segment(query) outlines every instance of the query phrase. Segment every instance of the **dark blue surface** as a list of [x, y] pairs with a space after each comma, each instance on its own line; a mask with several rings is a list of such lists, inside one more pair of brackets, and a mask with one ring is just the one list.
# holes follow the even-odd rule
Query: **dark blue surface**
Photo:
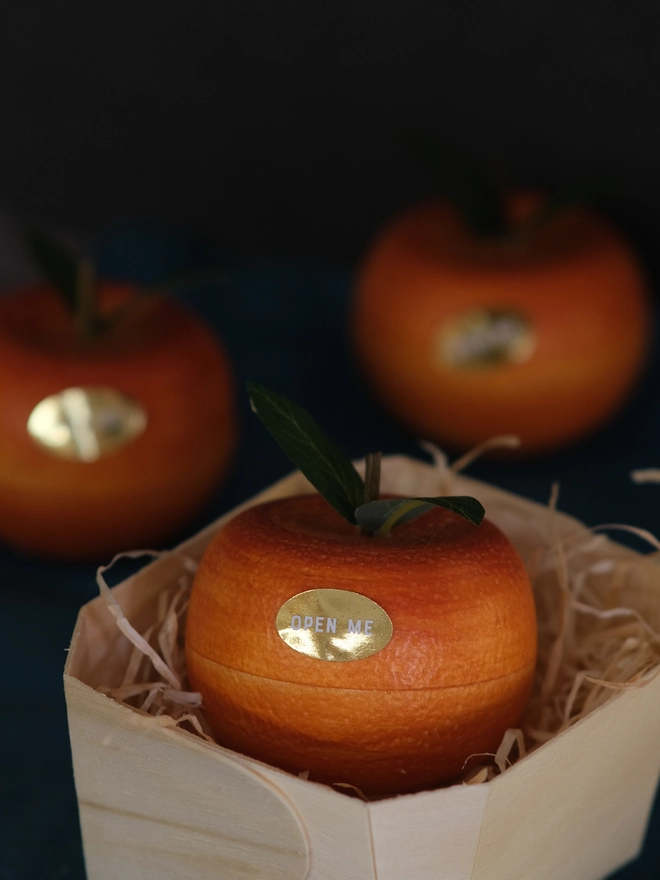
[[[351, 272], [342, 268], [299, 266], [229, 267], [224, 284], [186, 292], [185, 299], [218, 330], [233, 358], [240, 395], [242, 439], [232, 475], [208, 508], [178, 538], [182, 538], [290, 470], [290, 465], [249, 410], [243, 389], [246, 378], [268, 384], [307, 406], [352, 457], [375, 449], [422, 456], [415, 439], [386, 416], [371, 399], [354, 365], [345, 331]], [[54, 565], [0, 549], [0, 667], [9, 710], [0, 727], [0, 880], [82, 880], [84, 872], [62, 688], [62, 668], [77, 612], [81, 604], [96, 595], [93, 566]], [[657, 402], [660, 379], [660, 361], [657, 350], [641, 388], [617, 419], [599, 434], [561, 454], [523, 462], [477, 462], [468, 473], [539, 501], [547, 501], [553, 481], [561, 483], [560, 507], [588, 523], [625, 522], [660, 532], [660, 486], [635, 486], [628, 477], [631, 469], [660, 465], [660, 427]], [[163, 273], [175, 271], [201, 253], [184, 238], [169, 238], [165, 249], [156, 235], [148, 249], [138, 231], [109, 239], [101, 261], [105, 269], [150, 280]], [[660, 876], [660, 805], [656, 804], [642, 858], [616, 874], [616, 880], [657, 880]], [[174, 245], [182, 252], [172, 255]]]

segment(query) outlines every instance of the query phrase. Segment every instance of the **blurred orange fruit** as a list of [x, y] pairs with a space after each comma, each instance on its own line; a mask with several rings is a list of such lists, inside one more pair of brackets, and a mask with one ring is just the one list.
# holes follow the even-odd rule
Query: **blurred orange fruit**
[[235, 441], [234, 388], [227, 356], [213, 333], [184, 306], [164, 296], [139, 298], [130, 286], [99, 285], [100, 313], [117, 315], [117, 321], [95, 338], [81, 339], [61, 298], [52, 289], [41, 286], [0, 297], [0, 538], [24, 550], [49, 557], [68, 559], [99, 559], [118, 551], [152, 546], [173, 534], [210, 497], [227, 469]]
[[497, 434], [517, 434], [522, 441], [522, 452], [544, 452], [576, 440], [604, 423], [622, 405], [642, 370], [649, 347], [651, 321], [647, 289], [635, 255], [617, 231], [595, 212], [575, 205], [537, 224], [531, 223], [540, 198], [520, 193], [509, 202], [511, 233], [505, 237], [480, 237], [468, 231], [455, 209], [445, 202], [432, 202], [413, 209], [394, 220], [372, 243], [358, 275], [352, 320], [355, 345], [373, 390], [390, 411], [418, 434], [457, 449], [471, 447]]
[[[369, 796], [431, 788], [458, 776], [470, 755], [495, 751], [506, 728], [517, 725], [530, 693], [536, 654], [536, 617], [529, 580], [521, 561], [508, 539], [488, 520], [477, 526], [439, 507], [380, 538], [363, 537], [318, 495], [290, 497], [250, 508], [228, 522], [208, 547], [195, 577], [186, 627], [186, 652], [190, 685], [202, 694], [204, 712], [220, 744], [294, 773], [308, 770], [313, 781], [354, 784]], [[366, 621], [352, 648], [343, 649], [342, 619], [317, 617], [312, 610], [319, 591], [336, 591], [333, 608], [354, 609], [353, 632], [365, 605], [373, 610], [376, 650], [369, 648], [371, 625]]]

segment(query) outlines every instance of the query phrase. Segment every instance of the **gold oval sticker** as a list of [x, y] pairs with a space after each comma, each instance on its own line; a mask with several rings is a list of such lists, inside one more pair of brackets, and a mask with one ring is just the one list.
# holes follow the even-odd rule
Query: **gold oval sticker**
[[482, 367], [510, 363], [523, 363], [529, 360], [536, 349], [537, 341], [531, 322], [527, 316], [520, 312], [510, 309], [477, 309], [465, 313], [446, 323], [439, 333], [438, 345], [441, 358], [452, 366], [461, 367]]
[[376, 653], [386, 646], [391, 638], [393, 630], [391, 619], [379, 605], [367, 597], [355, 592], [336, 589], [314, 589], [295, 595], [284, 603], [277, 614], [276, 624], [279, 635], [290, 648], [311, 657], [328, 661], [350, 661], [366, 658]]
[[142, 406], [134, 400], [114, 389], [106, 387], [70, 387], [41, 401], [33, 410], [28, 419], [27, 430], [37, 443], [56, 457], [86, 462], [93, 462], [122, 448], [142, 434], [147, 426], [147, 416]]

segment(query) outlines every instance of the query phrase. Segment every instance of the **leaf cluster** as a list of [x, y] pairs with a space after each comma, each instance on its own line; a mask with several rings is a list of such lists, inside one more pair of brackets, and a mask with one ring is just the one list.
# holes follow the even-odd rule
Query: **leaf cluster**
[[484, 515], [484, 508], [477, 500], [469, 496], [427, 497], [387, 499], [370, 498], [371, 492], [349, 458], [325, 433], [304, 408], [286, 397], [256, 383], [247, 383], [253, 409], [281, 448], [316, 489], [340, 515], [350, 523], [360, 526], [364, 534], [383, 536], [393, 527], [404, 523], [437, 506], [453, 511], [476, 525], [480, 524]]
[[45, 279], [60, 296], [73, 319], [81, 339], [91, 339], [100, 335], [108, 329], [108, 322], [99, 315], [94, 269], [90, 260], [78, 256], [58, 240], [36, 227], [27, 228], [24, 236], [26, 245], [35, 265]]
[[446, 139], [437, 136], [426, 130], [409, 127], [400, 132], [400, 139], [428, 170], [437, 189], [456, 209], [467, 228], [478, 238], [503, 238], [531, 234], [567, 209], [576, 205], [601, 203], [610, 195], [611, 185], [607, 180], [594, 178], [577, 184], [554, 188], [540, 204], [531, 217], [521, 227], [514, 227], [507, 213], [507, 188], [501, 172], [469, 151]]

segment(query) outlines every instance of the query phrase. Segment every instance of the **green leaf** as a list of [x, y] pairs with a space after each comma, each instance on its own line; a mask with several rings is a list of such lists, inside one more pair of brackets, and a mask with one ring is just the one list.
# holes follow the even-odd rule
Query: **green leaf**
[[451, 143], [436, 137], [427, 131], [409, 127], [403, 133], [404, 142], [428, 167], [439, 190], [454, 206], [462, 217], [467, 227], [479, 237], [502, 236], [509, 231], [505, 210], [503, 194], [492, 171], [471, 154]]
[[356, 524], [355, 510], [361, 505], [364, 497], [364, 482], [349, 459], [329, 438], [313, 418], [300, 406], [287, 398], [260, 385], [247, 383], [253, 409], [276, 441], [297, 467], [336, 511], [352, 524]]
[[53, 286], [62, 296], [71, 312], [75, 313], [78, 303], [78, 283], [79, 261], [74, 254], [56, 240], [39, 229], [29, 228], [25, 234], [26, 244], [37, 267], [47, 282]]
[[444, 497], [426, 497], [376, 500], [359, 506], [355, 512], [356, 521], [364, 529], [378, 536], [382, 536], [395, 526], [400, 525], [428, 511], [434, 506], [442, 507], [460, 515], [477, 526], [482, 522], [485, 512], [481, 503], [471, 496], [448, 496]]

